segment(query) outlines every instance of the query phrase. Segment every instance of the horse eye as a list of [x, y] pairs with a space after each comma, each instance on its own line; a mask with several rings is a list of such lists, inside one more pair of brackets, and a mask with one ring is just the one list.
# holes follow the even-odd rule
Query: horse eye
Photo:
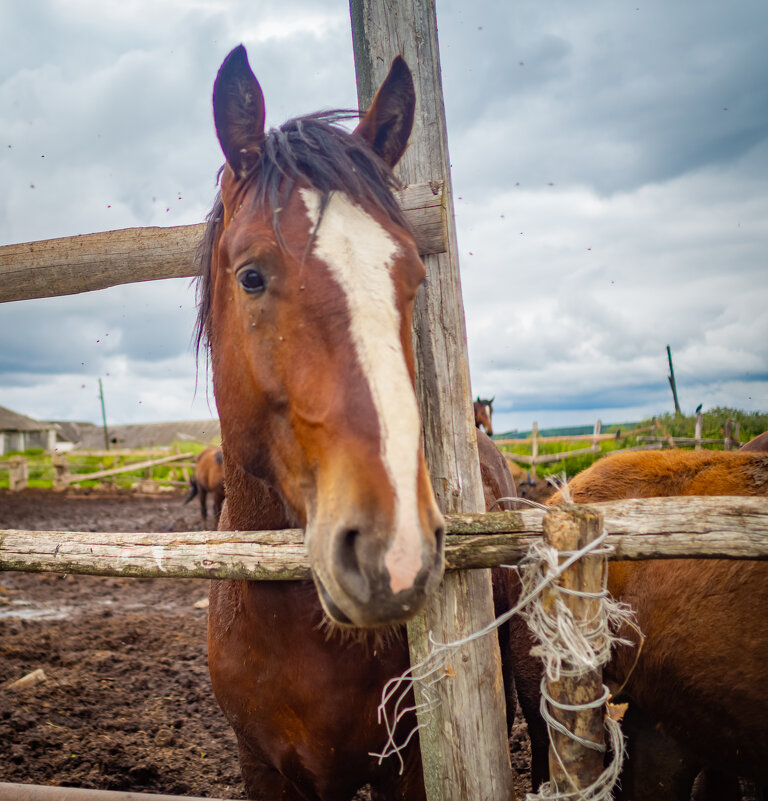
[[237, 280], [245, 291], [249, 293], [263, 293], [266, 288], [266, 280], [261, 272], [252, 265], [248, 265], [239, 271], [237, 275]]

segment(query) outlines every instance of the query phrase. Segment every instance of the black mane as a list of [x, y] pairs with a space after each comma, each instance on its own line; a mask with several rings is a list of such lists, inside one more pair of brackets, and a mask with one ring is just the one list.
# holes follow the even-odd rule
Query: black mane
[[[372, 204], [387, 214], [392, 221], [408, 230], [409, 226], [392, 191], [402, 186], [389, 167], [379, 158], [362, 138], [352, 135], [336, 123], [353, 115], [346, 112], [325, 112], [289, 120], [277, 129], [273, 129], [266, 135], [260, 157], [246, 178], [250, 185], [251, 196], [256, 207], [273, 215], [275, 232], [280, 244], [284, 246], [280, 233], [279, 213], [297, 181], [307, 183], [322, 193], [321, 215], [331, 191], [345, 192], [354, 202]], [[196, 256], [198, 277], [197, 291], [198, 313], [195, 334], [197, 354], [210, 337], [210, 268], [213, 251], [223, 219], [223, 206], [219, 192], [207, 220], [207, 226]]]

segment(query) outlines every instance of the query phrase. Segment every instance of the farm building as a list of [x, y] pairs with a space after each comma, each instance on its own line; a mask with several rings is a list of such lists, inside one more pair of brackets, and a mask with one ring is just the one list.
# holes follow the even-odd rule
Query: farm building
[[10, 452], [26, 450], [32, 448], [42, 448], [49, 451], [56, 447], [58, 427], [55, 423], [42, 422], [0, 406], [0, 455], [4, 455]]
[[[169, 422], [146, 424], [108, 425], [108, 433], [110, 448], [115, 447], [131, 449], [158, 448], [168, 447], [177, 441], [194, 441], [206, 444], [220, 441], [220, 427], [218, 419]], [[104, 448], [104, 432], [101, 426], [82, 426], [75, 448], [79, 450], [98, 450]]]

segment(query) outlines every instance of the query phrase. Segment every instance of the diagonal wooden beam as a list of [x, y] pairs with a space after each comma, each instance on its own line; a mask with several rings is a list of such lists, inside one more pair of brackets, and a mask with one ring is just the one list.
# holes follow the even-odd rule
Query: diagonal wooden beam
[[[9, 245], [0, 247], [0, 302], [74, 294], [123, 284], [170, 278], [195, 276], [194, 254], [205, 230], [205, 223], [185, 226], [132, 228]], [[444, 185], [442, 181], [433, 181], [406, 187], [397, 193], [398, 199], [411, 225], [421, 256], [445, 251], [444, 218]]]

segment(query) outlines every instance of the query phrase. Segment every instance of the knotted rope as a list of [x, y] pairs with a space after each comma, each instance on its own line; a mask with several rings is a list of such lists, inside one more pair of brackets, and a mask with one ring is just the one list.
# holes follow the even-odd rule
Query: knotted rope
[[[608, 687], [603, 686], [602, 696], [582, 705], [564, 705], [553, 700], [547, 690], [546, 679], [556, 680], [563, 676], [577, 676], [602, 666], [608, 661], [613, 645], [632, 643], [615, 635], [624, 622], [636, 628], [630, 608], [610, 598], [605, 583], [607, 579], [605, 570], [600, 593], [580, 593], [557, 586], [557, 579], [578, 560], [587, 555], [607, 553], [611, 548], [604, 544], [604, 533], [577, 552], [560, 552], [542, 542], [534, 543], [516, 568], [520, 573], [522, 589], [518, 603], [483, 629], [457, 641], [446, 643], [437, 642], [429, 632], [429, 652], [425, 658], [385, 684], [377, 718], [386, 727], [387, 739], [381, 753], [371, 753], [381, 762], [389, 756], [397, 756], [402, 774], [404, 768], [403, 751], [439, 701], [434, 687], [451, 673], [446, 663], [449, 655], [466, 644], [486, 635], [505, 623], [515, 614], [522, 614], [539, 642], [531, 652], [542, 659], [545, 670], [542, 686], [541, 712], [550, 732], [554, 729], [588, 747], [604, 751], [606, 746], [577, 737], [552, 716], [550, 709], [554, 705], [569, 711], [602, 707], [609, 699]], [[525, 801], [601, 801], [610, 797], [620, 771], [624, 754], [624, 743], [619, 722], [606, 715], [605, 724], [613, 757], [611, 763], [591, 787], [564, 792], [546, 782], [536, 794], [528, 794]], [[559, 596], [566, 593], [573, 593], [599, 601], [597, 613], [588, 621], [577, 621]], [[412, 729], [400, 744], [395, 735], [399, 722], [410, 712], [420, 713], [422, 722]], [[541, 593], [547, 586], [557, 593], [554, 615], [546, 613], [541, 603]], [[409, 695], [418, 686], [422, 701], [408, 705]], [[557, 758], [566, 776], [568, 771], [557, 753]]]

